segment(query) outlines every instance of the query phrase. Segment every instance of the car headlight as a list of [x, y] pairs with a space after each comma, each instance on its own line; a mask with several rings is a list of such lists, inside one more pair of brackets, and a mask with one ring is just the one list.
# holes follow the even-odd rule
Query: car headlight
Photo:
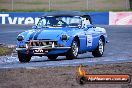
[[22, 41], [24, 39], [23, 36], [18, 36], [17, 39], [18, 41]]
[[68, 40], [68, 36], [66, 35], [62, 35], [61, 39], [64, 40]]

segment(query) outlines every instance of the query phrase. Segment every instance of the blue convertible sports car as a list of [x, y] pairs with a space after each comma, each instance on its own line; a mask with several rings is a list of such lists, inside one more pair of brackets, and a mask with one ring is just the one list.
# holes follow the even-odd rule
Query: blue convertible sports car
[[92, 21], [90, 16], [84, 13], [79, 12], [75, 11], [57, 11], [55, 12], [48, 12], [46, 13], [42, 16], [37, 24], [38, 25], [33, 26], [31, 30], [26, 31], [19, 34], [17, 38], [17, 47], [16, 49], [18, 53], [18, 57], [20, 62], [28, 62], [30, 61], [32, 56], [47, 56], [49, 60], [54, 60], [59, 56], [66, 56], [67, 59], [72, 59], [77, 58], [78, 54], [84, 53], [88, 51], [91, 52], [94, 57], [100, 57], [102, 56], [104, 51], [104, 47], [108, 40], [107, 39], [106, 29], [100, 27], [96, 27], [92, 25]]

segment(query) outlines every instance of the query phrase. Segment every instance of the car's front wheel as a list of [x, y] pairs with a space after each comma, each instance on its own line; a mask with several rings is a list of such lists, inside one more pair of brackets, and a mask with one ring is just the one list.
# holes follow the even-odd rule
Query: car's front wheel
[[95, 57], [101, 57], [103, 55], [104, 49], [104, 43], [102, 38], [100, 38], [98, 44], [97, 48], [92, 52], [92, 55]]
[[57, 60], [55, 59], [59, 56], [55, 55], [49, 55], [47, 56], [49, 60]]
[[67, 53], [66, 58], [68, 59], [72, 59], [77, 58], [79, 49], [79, 45], [77, 39], [74, 39], [72, 43], [71, 48]]
[[23, 63], [29, 62], [31, 60], [31, 56], [27, 54], [25, 54], [18, 52], [18, 57], [20, 62]]

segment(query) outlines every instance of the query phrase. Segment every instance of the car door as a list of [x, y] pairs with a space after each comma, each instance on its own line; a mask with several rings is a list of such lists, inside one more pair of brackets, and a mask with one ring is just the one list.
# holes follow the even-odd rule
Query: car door
[[91, 51], [97, 47], [98, 41], [98, 34], [95, 30], [95, 28], [91, 25], [92, 26], [88, 26], [88, 27], [84, 29], [86, 38], [86, 49], [87, 51]]

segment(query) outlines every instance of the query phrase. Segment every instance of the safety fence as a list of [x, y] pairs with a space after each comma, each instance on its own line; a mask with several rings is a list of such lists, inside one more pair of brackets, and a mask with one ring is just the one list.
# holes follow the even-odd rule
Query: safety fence
[[[91, 16], [93, 24], [102, 25], [132, 25], [132, 12], [85, 12]], [[40, 18], [45, 12], [0, 12], [0, 24], [36, 24]]]
[[5, 10], [14, 10], [12, 11], [21, 10], [44, 10], [48, 11], [53, 10], [126, 10], [130, 9], [130, 1], [128, 0], [0, 0], [0, 9]]

